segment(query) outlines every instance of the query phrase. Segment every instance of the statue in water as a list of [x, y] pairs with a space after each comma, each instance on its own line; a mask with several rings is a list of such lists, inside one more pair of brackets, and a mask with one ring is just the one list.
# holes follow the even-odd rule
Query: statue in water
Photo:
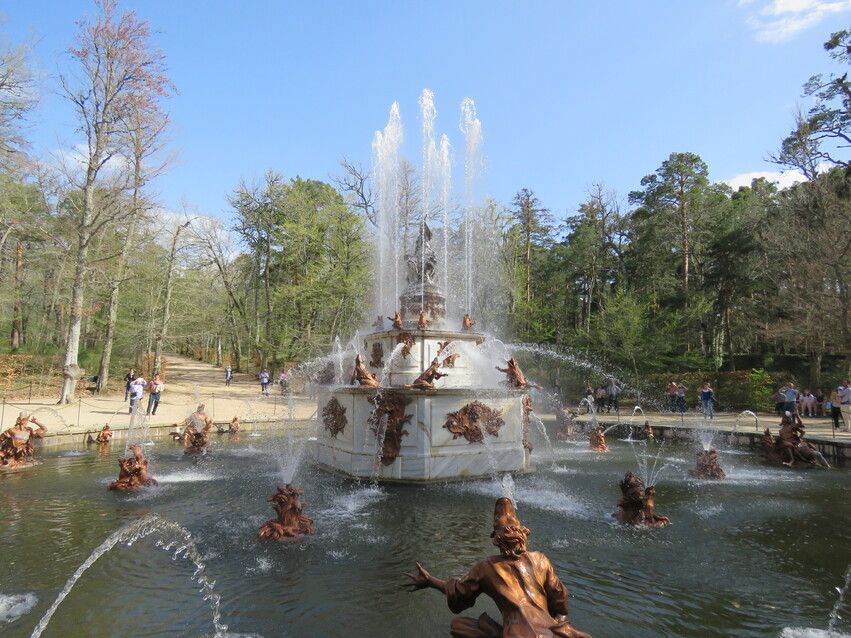
[[464, 314], [462, 321], [462, 331], [467, 332], [471, 332], [473, 329], [473, 327], [477, 322], [471, 318], [469, 314]]
[[434, 357], [429, 367], [421, 374], [420, 374], [412, 384], [407, 384], [403, 387], [408, 387], [416, 389], [434, 389], [435, 387], [434, 382], [440, 378], [448, 376], [448, 374], [439, 372], [440, 365], [438, 357]]
[[407, 282], [409, 285], [434, 283], [434, 279], [436, 260], [436, 256], [430, 245], [432, 234], [427, 224], [423, 223], [412, 254], [406, 255], [407, 265]]
[[605, 429], [603, 425], [599, 425], [590, 431], [589, 436], [590, 450], [598, 452], [608, 452], [610, 451], [606, 443], [605, 436]]
[[568, 592], [556, 574], [550, 561], [543, 553], [527, 551], [526, 543], [530, 532], [517, 518], [511, 500], [504, 497], [495, 502], [492, 538], [500, 553], [480, 561], [473, 566], [465, 577], [442, 580], [431, 575], [420, 563], [416, 563], [417, 574], [405, 574], [411, 580], [402, 586], [412, 591], [431, 587], [445, 595], [450, 610], [456, 614], [473, 606], [477, 597], [483, 592], [492, 598], [502, 614], [501, 624], [484, 612], [478, 619], [467, 617], [454, 618], [450, 626], [450, 634], [458, 638], [592, 638], [587, 634], [575, 629], [567, 619], [568, 609]]
[[670, 524], [670, 518], [655, 514], [655, 486], [645, 486], [641, 478], [627, 471], [623, 479], [619, 484], [623, 496], [616, 504], [621, 509], [612, 516], [622, 523], [655, 527], [664, 527]]
[[355, 364], [350, 383], [353, 384], [357, 383], [361, 387], [379, 387], [380, 383], [378, 377], [367, 368], [362, 355], [358, 354], [355, 359]]
[[314, 527], [312, 519], [301, 512], [308, 505], [300, 500], [303, 491], [288, 483], [285, 487], [278, 487], [276, 493], [268, 500], [277, 514], [277, 518], [266, 521], [261, 527], [258, 533], [259, 537], [266, 540], [288, 541], [301, 539], [305, 536], [314, 534]]
[[95, 442], [101, 444], [110, 442], [113, 435], [113, 433], [107, 423], [98, 434], [96, 438], [95, 437]]
[[[175, 441], [180, 441], [186, 446], [192, 446], [194, 441], [200, 444], [200, 439], [199, 434], [203, 436], [203, 445], [206, 445], [207, 433], [209, 433], [213, 426], [213, 419], [206, 414], [204, 403], [198, 405], [197, 410], [181, 422], [172, 425], [177, 428], [184, 427], [184, 431], [172, 432], [170, 433]], [[193, 452], [186, 451], [187, 454], [193, 454], [204, 453], [197, 450]]]
[[814, 466], [829, 467], [828, 463], [824, 457], [813, 444], [804, 441], [805, 432], [803, 423], [797, 415], [792, 416], [788, 411], [781, 419], [779, 434], [776, 439], [772, 437], [770, 430], [766, 428], [760, 443], [762, 456], [771, 463], [799, 467], [810, 467]]
[[[0, 434], [0, 467], [7, 469], [13, 469], [35, 465], [40, 463], [32, 458], [34, 452], [33, 441], [37, 438], [43, 438], [47, 431], [46, 427], [33, 416], [26, 411], [21, 411], [13, 427]], [[34, 423], [40, 429], [34, 430], [28, 423]]]
[[713, 447], [708, 450], [699, 450], [697, 453], [696, 468], [688, 471], [690, 477], [702, 479], [714, 479], [718, 480], [723, 479], [727, 476], [721, 467], [717, 452]]
[[524, 389], [535, 388], [541, 391], [544, 387], [529, 382], [520, 368], [515, 358], [510, 358], [507, 363], [507, 368], [501, 368], [496, 365], [496, 370], [506, 373], [507, 377], [505, 383], [510, 386], [516, 389]]
[[144, 457], [141, 445], [134, 445], [129, 450], [134, 454], [126, 459], [118, 461], [120, 468], [118, 480], [108, 485], [108, 490], [127, 491], [133, 491], [143, 487], [158, 485], [157, 481], [150, 476], [148, 472], [148, 468], [149, 460]]

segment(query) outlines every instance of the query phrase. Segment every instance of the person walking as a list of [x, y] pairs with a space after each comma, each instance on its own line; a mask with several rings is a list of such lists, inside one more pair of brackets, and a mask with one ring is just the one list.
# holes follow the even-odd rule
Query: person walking
[[851, 432], [851, 387], [848, 380], [845, 380], [837, 390], [836, 399], [839, 405], [841, 418], [844, 423], [845, 430]]
[[225, 383], [226, 387], [229, 387], [232, 379], [233, 377], [233, 372], [232, 368], [229, 364], [225, 370]]
[[793, 416], [798, 414], [797, 408], [798, 396], [799, 394], [793, 382], [789, 382], [784, 390], [784, 395], [785, 399], [784, 406], [784, 412], [788, 412]]
[[704, 382], [699, 392], [701, 402], [703, 406], [703, 410], [704, 418], [708, 417], [711, 421], [713, 419], [714, 413], [715, 393], [708, 382]]
[[680, 383], [677, 386], [677, 402], [679, 411], [682, 415], [686, 410], [686, 392], [688, 389], [684, 384]]
[[613, 377], [609, 382], [607, 389], [608, 402], [607, 413], [611, 411], [612, 407], [616, 411], [614, 412], [619, 413], [619, 396], [623, 389], [617, 385], [616, 381]]
[[124, 400], [127, 401], [131, 390], [131, 385], [137, 376], [134, 369], [130, 368], [128, 372], [123, 379], [125, 383], [125, 395]]
[[159, 374], [155, 374], [152, 380], [148, 385], [149, 397], [146, 413], [146, 415], [155, 415], [160, 401], [162, 389], [164, 389], [164, 385]]
[[136, 377], [132, 383], [130, 389], [130, 400], [129, 413], [132, 414], [136, 405], [140, 406], [143, 400], [145, 381], [143, 377]]
[[267, 370], [263, 369], [261, 373], [258, 375], [261, 386], [261, 394], [263, 395], [268, 396], [268, 387], [270, 376]]

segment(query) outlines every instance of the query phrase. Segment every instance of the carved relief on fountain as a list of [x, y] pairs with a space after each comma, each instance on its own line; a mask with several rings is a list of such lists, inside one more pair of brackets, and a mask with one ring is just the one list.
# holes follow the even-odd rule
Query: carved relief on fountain
[[453, 440], [462, 436], [472, 443], [484, 442], [483, 430], [492, 436], [498, 436], [500, 428], [506, 423], [501, 416], [503, 410], [496, 410], [476, 400], [464, 406], [458, 411], [448, 413], [444, 427], [453, 434]]
[[322, 419], [326, 430], [328, 430], [332, 437], [336, 438], [339, 433], [344, 431], [348, 421], [345, 415], [347, 409], [339, 403], [336, 397], [332, 397], [324, 407], [322, 411]]
[[383, 359], [384, 355], [383, 345], [380, 341], [372, 343], [372, 350], [371, 355], [370, 366], [374, 368], [383, 368], [385, 364]]
[[411, 352], [411, 350], [416, 343], [415, 338], [409, 333], [405, 332], [400, 334], [396, 336], [396, 344], [403, 343], [404, 345], [401, 352], [403, 359], [407, 359]]
[[383, 441], [380, 460], [385, 465], [391, 465], [400, 454], [402, 438], [410, 433], [403, 426], [411, 421], [413, 414], [405, 414], [406, 407], [413, 401], [410, 397], [390, 391], [383, 391], [368, 400], [375, 406], [368, 421], [372, 426], [371, 430], [379, 437], [383, 432]]

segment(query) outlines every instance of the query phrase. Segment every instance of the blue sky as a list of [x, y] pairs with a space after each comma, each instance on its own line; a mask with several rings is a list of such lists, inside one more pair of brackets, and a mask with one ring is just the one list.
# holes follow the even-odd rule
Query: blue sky
[[[433, 90], [438, 111], [437, 132], [448, 134], [457, 152], [456, 189], [461, 199], [464, 142], [458, 128], [460, 101], [469, 96], [475, 101], [483, 129], [487, 168], [478, 192], [507, 204], [521, 188], [530, 188], [558, 218], [573, 213], [592, 185], [600, 182], [624, 199], [673, 152], [697, 152], [707, 163], [714, 182], [778, 168], [765, 161], [791, 127], [795, 107], [802, 103], [802, 84], [814, 73], [839, 71], [821, 47], [831, 32], [851, 26], [851, 0], [752, 0], [561, 2], [510, 2], [497, 0], [324, 2], [187, 0], [127, 0], [120, 4], [152, 23], [155, 44], [167, 55], [171, 78], [181, 92], [166, 104], [173, 120], [172, 148], [180, 154], [176, 164], [157, 184], [164, 207], [177, 210], [183, 200], [207, 215], [228, 216], [226, 197], [242, 179], [253, 180], [272, 167], [286, 176], [328, 180], [343, 155], [369, 166], [373, 133], [385, 126], [391, 104], [398, 100], [406, 128], [405, 156], [419, 166], [421, 141], [417, 98], [425, 87]], [[12, 43], [35, 40], [34, 61], [46, 73], [55, 75], [58, 55], [72, 43], [76, 20], [95, 11], [89, 0], [17, 0], [0, 6], [7, 19], [2, 31]], [[75, 143], [71, 113], [59, 98], [47, 93], [35, 116], [30, 135], [37, 156]]]

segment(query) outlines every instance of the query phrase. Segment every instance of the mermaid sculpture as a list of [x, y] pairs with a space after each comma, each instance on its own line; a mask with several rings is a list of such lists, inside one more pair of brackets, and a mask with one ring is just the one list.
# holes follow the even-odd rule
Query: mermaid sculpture
[[402, 585], [410, 591], [433, 588], [445, 595], [450, 610], [457, 613], [473, 606], [477, 597], [483, 592], [493, 599], [502, 615], [502, 624], [483, 612], [479, 618], [461, 617], [453, 619], [450, 626], [450, 635], [461, 638], [592, 638], [587, 634], [575, 629], [567, 619], [568, 609], [568, 591], [557, 576], [551, 563], [543, 553], [527, 551], [526, 542], [530, 532], [517, 518], [511, 500], [504, 497], [497, 500], [494, 512], [492, 542], [499, 550], [499, 554], [476, 562], [464, 578], [438, 579], [430, 574], [420, 563], [416, 563], [417, 573], [406, 574], [410, 581]]
[[277, 518], [266, 521], [261, 527], [258, 533], [259, 537], [266, 540], [288, 541], [301, 539], [305, 536], [314, 534], [314, 527], [312, 519], [301, 512], [308, 505], [299, 500], [304, 491], [288, 483], [285, 487], [278, 487], [276, 492], [269, 500], [277, 514]]

